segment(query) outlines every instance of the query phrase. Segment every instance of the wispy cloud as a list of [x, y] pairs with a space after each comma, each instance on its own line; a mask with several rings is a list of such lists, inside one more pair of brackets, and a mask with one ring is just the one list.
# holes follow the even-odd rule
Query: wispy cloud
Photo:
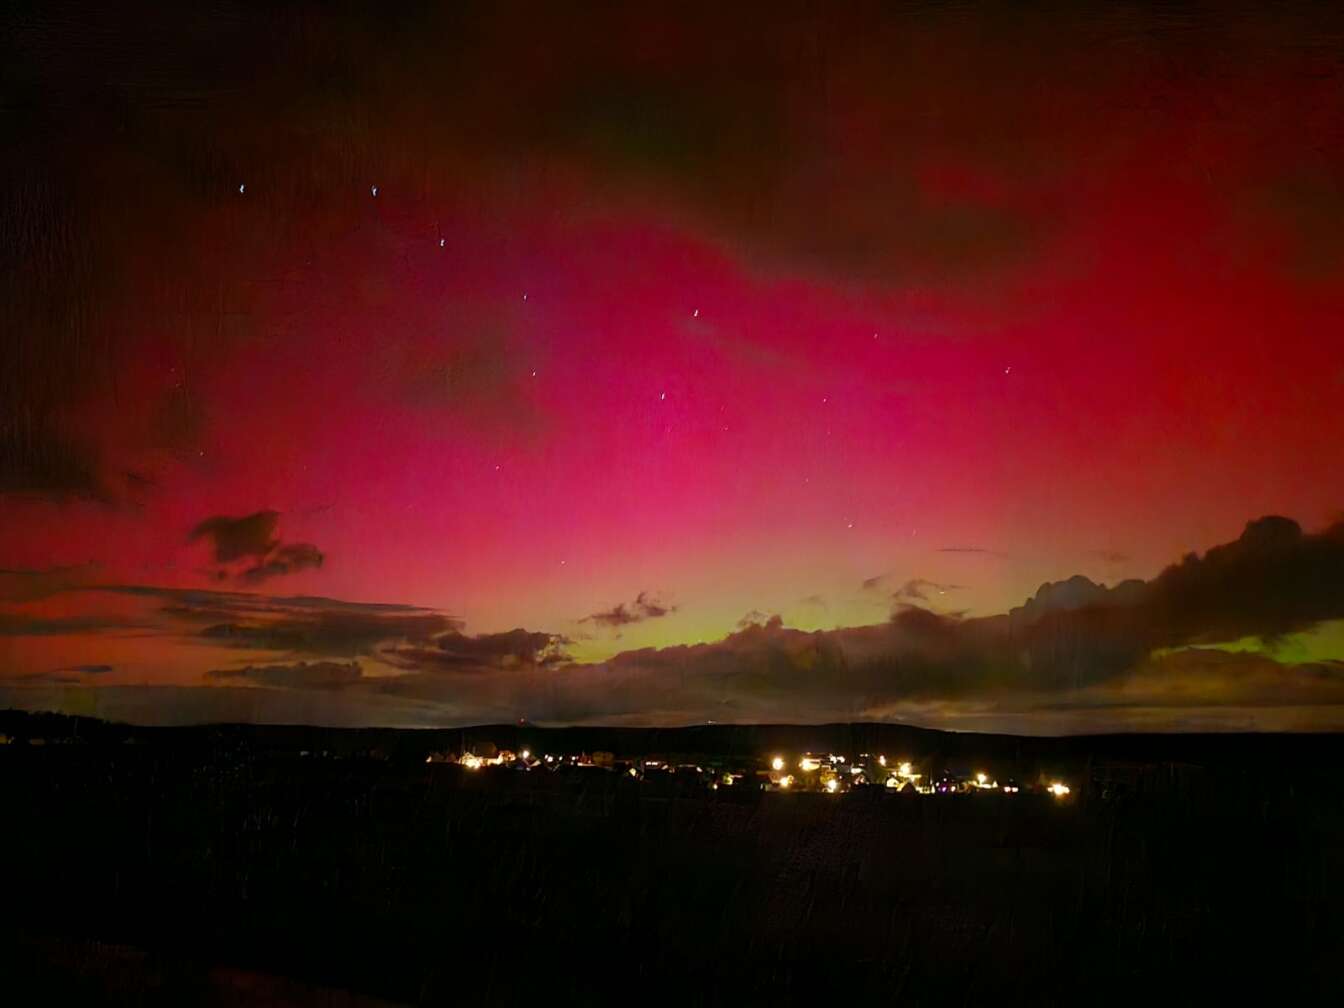
[[577, 622], [584, 623], [592, 623], [611, 628], [617, 628], [651, 619], [661, 618], [676, 610], [676, 606], [668, 605], [658, 600], [647, 592], [641, 591], [633, 602], [617, 604], [610, 609], [597, 612], [583, 618]]
[[322, 566], [325, 555], [310, 543], [283, 543], [276, 534], [280, 512], [267, 510], [240, 517], [218, 515], [204, 520], [195, 527], [189, 537], [190, 541], [206, 540], [211, 544], [214, 563], [219, 565], [214, 574], [218, 580], [236, 579], [246, 584], [257, 585], [272, 578]]
[[362, 669], [358, 662], [353, 661], [346, 663], [327, 661], [317, 661], [292, 664], [249, 665], [236, 669], [216, 669], [206, 673], [210, 678], [243, 679], [273, 687], [306, 689], [343, 687], [359, 681], [362, 676]]

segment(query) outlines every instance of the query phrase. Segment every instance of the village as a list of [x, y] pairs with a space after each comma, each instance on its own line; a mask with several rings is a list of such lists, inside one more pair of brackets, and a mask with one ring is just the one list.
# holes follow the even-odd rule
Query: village
[[749, 765], [740, 760], [703, 759], [691, 763], [673, 755], [656, 754], [639, 757], [619, 757], [611, 751], [595, 751], [576, 754], [535, 753], [528, 749], [513, 751], [484, 742], [459, 753], [435, 751], [425, 756], [425, 764], [455, 764], [469, 771], [498, 770], [566, 774], [603, 771], [653, 785], [677, 784], [679, 790], [717, 790], [730, 788], [756, 792], [842, 794], [861, 789], [908, 795], [948, 795], [1041, 793], [1062, 801], [1074, 794], [1071, 785], [1042, 774], [1027, 785], [1009, 777], [1001, 781], [988, 771], [945, 767], [932, 774], [912, 760], [865, 752], [850, 756], [828, 752], [776, 753]]

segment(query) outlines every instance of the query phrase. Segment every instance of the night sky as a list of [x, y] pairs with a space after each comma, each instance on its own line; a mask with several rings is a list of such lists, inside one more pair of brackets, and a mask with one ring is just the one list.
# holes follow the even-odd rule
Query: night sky
[[1344, 728], [1344, 19], [1320, 5], [1145, 6], [904, 4], [446, 5], [75, 5], [18, 3], [0, 15], [0, 215], [0, 703], [159, 723], [221, 719], [410, 725], [513, 721], [634, 724], [891, 719], [939, 727], [1045, 732]]

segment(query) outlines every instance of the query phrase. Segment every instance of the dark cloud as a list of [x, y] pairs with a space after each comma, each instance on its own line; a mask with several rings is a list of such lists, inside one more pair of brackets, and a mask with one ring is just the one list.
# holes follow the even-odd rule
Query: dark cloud
[[[221, 580], [234, 576], [245, 584], [256, 585], [272, 578], [322, 566], [325, 557], [314, 545], [307, 543], [282, 543], [276, 534], [280, 513], [267, 510], [241, 517], [215, 516], [201, 522], [190, 534], [190, 541], [206, 540], [211, 544], [214, 561], [222, 566], [215, 574]], [[238, 570], [230, 566], [249, 558], [255, 563]]]
[[1005, 556], [1001, 551], [986, 548], [976, 547], [944, 547], [938, 549], [937, 552], [948, 553], [980, 554], [996, 556]]
[[1043, 583], [1034, 595], [1021, 606], [1010, 609], [1009, 616], [1020, 624], [1031, 625], [1054, 614], [1137, 605], [1146, 589], [1145, 583], [1136, 579], [1125, 581], [1111, 587], [1096, 583], [1082, 575], [1075, 575], [1065, 580]]
[[1268, 639], [1308, 628], [1320, 621], [1344, 616], [1344, 522], [1337, 522], [1318, 534], [1304, 534], [1295, 520], [1271, 515], [1249, 523], [1239, 540], [1209, 550], [1202, 557], [1193, 553], [1164, 571], [1150, 585], [1143, 612], [1162, 644], [1225, 640], [1243, 636], [1258, 636]]
[[72, 684], [85, 682], [85, 676], [100, 676], [114, 671], [113, 666], [102, 664], [89, 664], [64, 667], [44, 672], [35, 672], [18, 675], [10, 678], [9, 682], [20, 683], [49, 684]]
[[461, 627], [457, 621], [431, 609], [382, 603], [358, 603], [313, 596], [274, 596], [240, 592], [113, 585], [83, 590], [136, 596], [159, 601], [157, 632], [226, 646], [325, 657], [373, 657], [380, 648], [428, 642], [437, 636]]
[[75, 684], [83, 681], [80, 675], [69, 672], [58, 671], [29, 673], [13, 677], [8, 681], [15, 683], [50, 684]]
[[1107, 588], [1080, 576], [1041, 587], [1036, 596], [1004, 617], [1014, 634], [1036, 642], [1037, 653], [1052, 645], [1056, 654], [1071, 650], [1081, 662], [1092, 648], [1091, 662], [1098, 670], [1131, 665], [1153, 649], [1223, 642], [1254, 636], [1269, 642], [1289, 633], [1306, 630], [1322, 621], [1344, 617], [1344, 523], [1335, 523], [1318, 534], [1305, 534], [1293, 520], [1272, 515], [1249, 523], [1238, 540], [1209, 549], [1204, 555], [1191, 554], [1147, 582], [1132, 580]]
[[[1122, 704], [1160, 693], [1172, 704], [1253, 704], [1283, 683], [1303, 705], [1317, 695], [1329, 704], [1339, 689], [1339, 663], [1285, 666], [1266, 655], [1236, 655], [1198, 649], [1198, 645], [1258, 636], [1268, 640], [1344, 616], [1344, 522], [1308, 536], [1289, 519], [1269, 517], [1249, 523], [1241, 538], [1169, 567], [1151, 581], [1127, 581], [1108, 587], [1079, 576], [1043, 585], [1031, 599], [1007, 614], [969, 619], [901, 604], [886, 624], [809, 633], [748, 618], [725, 640], [707, 644], [626, 652], [601, 665], [575, 671], [566, 691], [555, 696], [563, 718], [642, 717], [642, 711], [659, 711], [687, 722], [731, 713], [741, 720], [789, 719], [789, 712], [807, 711], [809, 719], [888, 716], [923, 705], [976, 704], [1015, 709], [1063, 710], [1075, 696], [1085, 705], [1104, 701]], [[1163, 649], [1177, 649], [1161, 659], [1149, 657]]]
[[210, 589], [173, 588], [145, 585], [93, 585], [84, 590], [158, 599], [183, 612], [194, 611], [215, 611], [229, 613], [267, 613], [292, 610], [311, 612], [324, 611], [375, 614], [433, 613], [431, 609], [394, 603], [355, 602], [319, 596], [282, 596]]
[[447, 617], [432, 613], [387, 614], [332, 611], [281, 611], [265, 617], [255, 614], [248, 618], [205, 626], [197, 633], [200, 639], [225, 646], [249, 649], [347, 657], [374, 655], [385, 646], [399, 642], [425, 641], [454, 625]]
[[518, 629], [510, 631], [472, 636], [465, 635], [458, 631], [451, 631], [436, 638], [430, 647], [408, 647], [384, 649], [379, 655], [387, 662], [407, 670], [492, 671], [552, 666], [571, 661], [564, 649], [571, 641], [560, 635]]
[[623, 626], [661, 617], [676, 611], [676, 607], [665, 604], [642, 591], [638, 595], [633, 603], [621, 603], [608, 610], [597, 612], [581, 619], [580, 623], [590, 622], [613, 629]]
[[209, 671], [207, 675], [214, 678], [245, 679], [265, 686], [300, 689], [327, 689], [348, 686], [362, 679], [362, 667], [355, 661], [344, 663], [329, 661], [317, 661], [292, 664], [250, 665], [237, 669], [222, 669]]
[[267, 510], [241, 517], [215, 516], [204, 520], [194, 528], [189, 537], [191, 541], [206, 539], [212, 544], [214, 561], [221, 564], [227, 564], [246, 558], [263, 559], [281, 543], [275, 534], [280, 516], [279, 512]]

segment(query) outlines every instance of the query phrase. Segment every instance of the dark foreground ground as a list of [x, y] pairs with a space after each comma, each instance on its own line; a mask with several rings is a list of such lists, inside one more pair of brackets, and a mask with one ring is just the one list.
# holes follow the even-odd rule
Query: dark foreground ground
[[562, 776], [359, 759], [240, 758], [160, 745], [11, 746], [0, 748], [4, 933], [0, 935], [0, 1001], [13, 1004], [438, 1004], [747, 1003], [1062, 1004], [1129, 1003], [1138, 998], [1323, 1000], [1344, 994], [1344, 800], [1329, 768], [1278, 768], [1173, 794], [1059, 802], [1044, 796], [901, 797], [874, 790], [841, 796], [721, 792], [668, 795], [600, 770]]

